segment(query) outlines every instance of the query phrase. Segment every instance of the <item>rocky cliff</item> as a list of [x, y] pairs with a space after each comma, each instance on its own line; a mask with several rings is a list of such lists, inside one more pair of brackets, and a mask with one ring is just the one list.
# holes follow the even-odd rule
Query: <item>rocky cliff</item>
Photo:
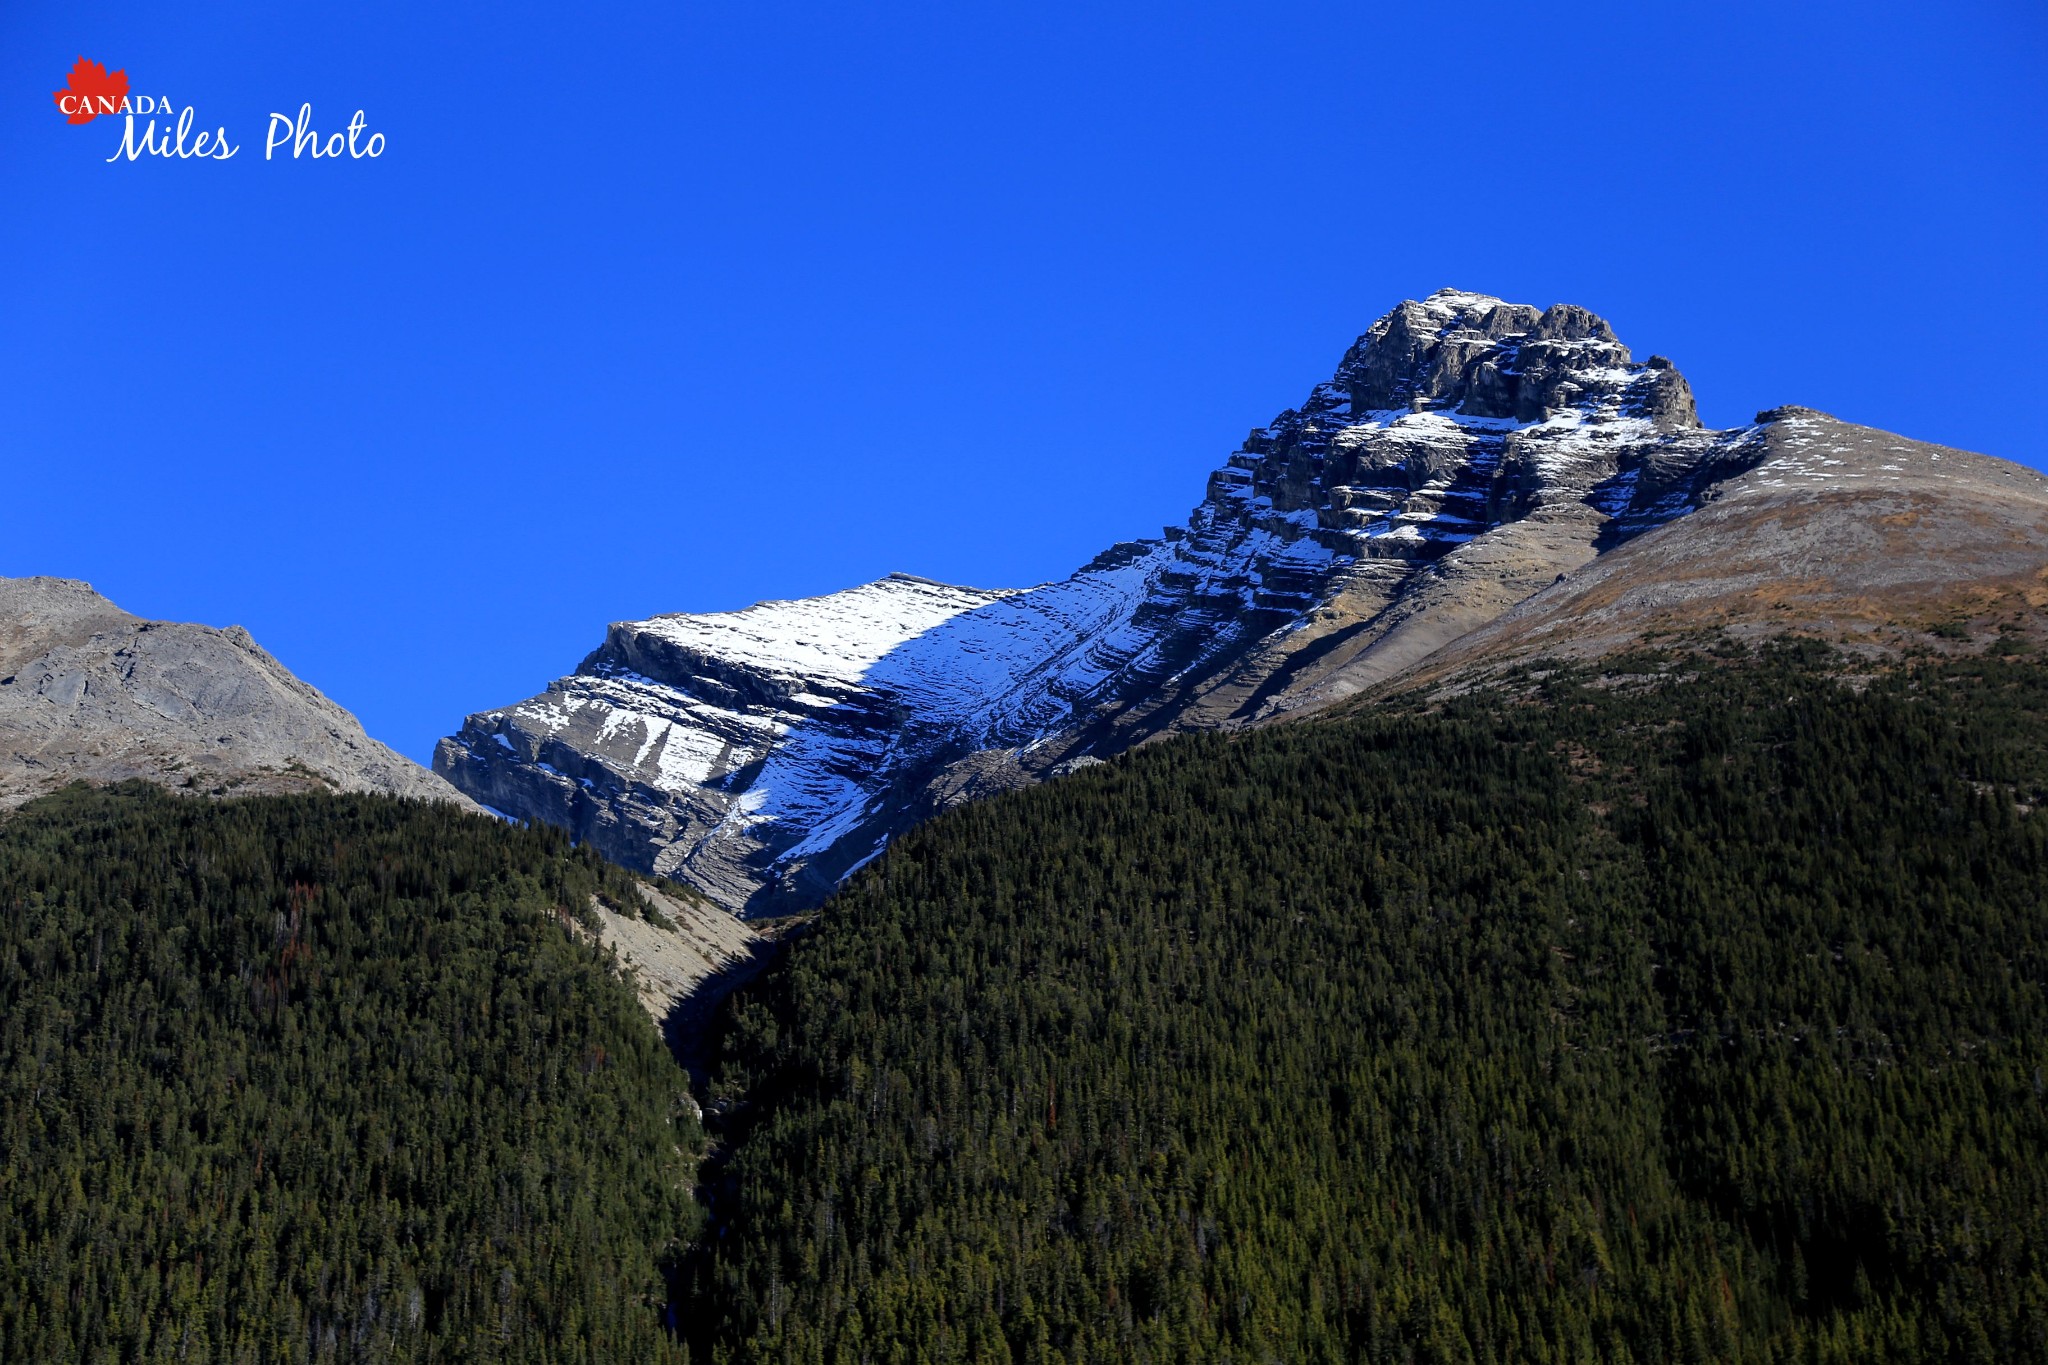
[[577, 670], [526, 702], [474, 715], [436, 751], [435, 769], [482, 802], [519, 816], [564, 824], [626, 864], [682, 878], [734, 910], [761, 912], [813, 903], [908, 823], [950, 803], [1042, 778], [1175, 729], [1242, 725], [1302, 713], [1380, 685], [1647, 534], [1664, 533], [1784, 452], [1781, 420], [1720, 432], [1700, 428], [1687, 381], [1660, 356], [1638, 363], [1601, 318], [1569, 304], [1543, 310], [1449, 289], [1386, 314], [1349, 349], [1331, 380], [1249, 437], [1215, 472], [1186, 525], [1111, 549], [1067, 579], [1022, 590], [965, 589], [902, 574], [817, 599], [616, 624]]
[[123, 611], [80, 581], [36, 577], [0, 580], [0, 808], [10, 807], [77, 780], [105, 783], [140, 777], [193, 793], [275, 792], [314, 789], [382, 792], [472, 805], [447, 783], [368, 737], [355, 717], [285, 670], [242, 629], [144, 620]]

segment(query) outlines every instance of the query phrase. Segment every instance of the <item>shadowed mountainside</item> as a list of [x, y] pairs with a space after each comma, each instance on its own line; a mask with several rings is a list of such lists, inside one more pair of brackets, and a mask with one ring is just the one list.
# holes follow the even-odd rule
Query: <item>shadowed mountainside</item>
[[435, 769], [484, 804], [566, 827], [626, 865], [680, 878], [736, 912], [773, 913], [812, 906], [904, 829], [942, 808], [1058, 775], [1164, 734], [1265, 723], [1315, 711], [1410, 675], [1483, 665], [1492, 653], [1565, 646], [1599, 654], [1678, 620], [1731, 620], [1732, 594], [1755, 598], [1754, 622], [1771, 630], [1827, 629], [1857, 599], [1862, 619], [1928, 629], [1929, 592], [2030, 593], [2040, 588], [2046, 480], [2015, 466], [1781, 408], [1731, 431], [1701, 429], [1687, 381], [1661, 356], [1638, 364], [1605, 321], [1570, 304], [1544, 310], [1450, 289], [1392, 310], [1357, 340], [1332, 377], [1230, 454], [1185, 525], [1110, 549], [1067, 579], [1019, 591], [962, 588], [902, 574], [819, 598], [615, 624], [577, 671], [526, 702], [473, 715], [436, 749]]

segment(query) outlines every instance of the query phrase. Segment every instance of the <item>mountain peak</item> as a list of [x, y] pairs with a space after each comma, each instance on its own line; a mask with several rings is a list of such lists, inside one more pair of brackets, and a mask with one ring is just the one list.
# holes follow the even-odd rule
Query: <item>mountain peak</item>
[[1574, 304], [1541, 308], [1450, 288], [1396, 306], [1358, 337], [1331, 378], [1228, 455], [1184, 525], [1106, 550], [1066, 579], [1022, 590], [968, 589], [901, 573], [821, 598], [615, 624], [577, 671], [523, 704], [474, 715], [436, 750], [435, 770], [497, 810], [568, 826], [626, 864], [687, 879], [727, 906], [758, 911], [812, 903], [910, 821], [946, 803], [1053, 775], [1167, 729], [1239, 725], [1321, 701], [1332, 670], [1347, 688], [1405, 664], [1618, 543], [1689, 513], [1725, 471], [1752, 457], [1741, 433], [1699, 432], [1688, 387], [1666, 360], [1637, 365], [1604, 319]]
[[76, 780], [101, 783], [143, 778], [186, 792], [325, 790], [376, 791], [469, 804], [448, 785], [369, 738], [354, 717], [296, 677], [260, 648], [245, 628], [149, 621], [126, 612], [78, 579], [0, 577], [0, 812]]
[[[1602, 612], [1601, 599], [1569, 596], [1608, 565], [1683, 565], [1640, 586], [1646, 601], [1687, 596], [1681, 577], [1743, 579], [1713, 600], [1734, 602], [1798, 554], [1850, 590], [1919, 572], [1936, 542], [1965, 547], [1949, 559], [1962, 575], [1999, 563], [2019, 594], [2038, 593], [2040, 479], [1786, 408], [1733, 431], [1701, 429], [1684, 377], [1661, 355], [1638, 364], [1604, 319], [1571, 303], [1539, 308], [1459, 289], [1393, 307], [1348, 348], [1334, 376], [1229, 453], [1184, 525], [1106, 550], [1065, 579], [1015, 591], [970, 589], [900, 574], [824, 597], [618, 624], [578, 670], [522, 704], [474, 715], [436, 750], [436, 771], [497, 810], [566, 826], [625, 864], [687, 880], [730, 909], [758, 913], [811, 906], [910, 824], [947, 805], [1062, 774], [1172, 730], [1234, 728], [1313, 710], [1383, 683], [1520, 612], [1537, 643]], [[1622, 639], [1644, 612], [1632, 606], [1600, 640]], [[1885, 535], [1897, 546], [1877, 564], [1866, 548]]]
[[1606, 320], [1578, 305], [1559, 303], [1545, 309], [1448, 287], [1420, 301], [1406, 300], [1378, 320], [1354, 343], [1320, 398], [1325, 411], [1342, 405], [1354, 416], [1376, 411], [1450, 410], [1476, 417], [1539, 422], [1554, 410], [1595, 405], [1610, 397], [1665, 431], [1699, 426], [1690, 387], [1669, 361], [1638, 366]]

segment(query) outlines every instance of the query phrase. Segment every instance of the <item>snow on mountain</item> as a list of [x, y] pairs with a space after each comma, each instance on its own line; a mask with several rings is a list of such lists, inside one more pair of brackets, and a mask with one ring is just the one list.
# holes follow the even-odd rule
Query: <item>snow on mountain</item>
[[1636, 364], [1603, 320], [1567, 304], [1543, 310], [1449, 289], [1380, 318], [1303, 405], [1259, 429], [1210, 476], [1205, 501], [1161, 538], [1117, 545], [1067, 579], [1017, 591], [966, 589], [901, 574], [818, 598], [615, 624], [578, 670], [527, 702], [475, 715], [436, 751], [435, 769], [478, 800], [511, 814], [566, 825], [625, 864], [686, 879], [733, 909], [762, 912], [814, 902], [909, 822], [956, 800], [1021, 784], [1172, 728], [1238, 724], [1329, 700], [1406, 661], [1447, 629], [1459, 634], [1613, 545], [1691, 510], [1717, 480], [1755, 458], [1752, 433], [1700, 431], [1686, 381], [1664, 360]]

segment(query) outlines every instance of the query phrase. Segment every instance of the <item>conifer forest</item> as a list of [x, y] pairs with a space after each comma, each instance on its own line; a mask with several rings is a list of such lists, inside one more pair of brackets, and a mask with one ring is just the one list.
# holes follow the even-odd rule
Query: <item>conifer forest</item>
[[1414, 694], [1287, 726], [1176, 738], [928, 821], [859, 873], [714, 1020], [703, 1129], [682, 1072], [587, 923], [592, 905], [637, 905], [634, 879], [556, 833], [373, 796], [194, 800], [135, 785], [45, 797], [0, 825], [0, 1262], [18, 1292], [0, 1301], [0, 1356], [10, 1360], [958, 1362], [2006, 1362], [2048, 1358], [2048, 677], [2031, 657], [1919, 658], [1872, 672], [1816, 644], [1719, 645], [1520, 672], [1460, 695]]

